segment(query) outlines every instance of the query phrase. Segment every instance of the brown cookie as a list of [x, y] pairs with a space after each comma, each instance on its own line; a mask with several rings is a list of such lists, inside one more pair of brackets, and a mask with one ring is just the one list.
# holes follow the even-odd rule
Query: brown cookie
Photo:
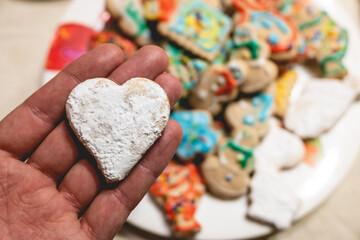
[[[272, 82], [275, 80], [278, 75], [278, 69], [277, 65], [268, 59], [270, 55], [270, 49], [267, 43], [263, 41], [259, 41], [256, 43], [254, 42], [256, 49], [250, 49], [247, 47], [243, 47], [236, 50], [232, 55], [232, 59], [245, 59], [249, 69], [249, 73], [243, 84], [239, 88], [241, 92], [247, 93], [251, 93], [258, 92], [262, 90]], [[258, 51], [255, 53], [252, 51]]]
[[219, 157], [213, 155], [206, 158], [201, 165], [201, 170], [205, 180], [206, 185], [210, 192], [219, 198], [228, 199], [236, 198], [246, 194], [248, 187], [250, 183], [250, 179], [247, 172], [241, 168], [240, 164], [234, 161], [234, 156], [236, 159], [237, 154], [230, 149], [222, 151], [221, 156]]
[[208, 67], [202, 74], [200, 80], [192, 91], [189, 97], [189, 103], [195, 108], [209, 110], [214, 116], [221, 112], [222, 108], [222, 103], [228, 102], [234, 99], [239, 95], [238, 86], [241, 84], [248, 74], [248, 69], [245, 63], [239, 60], [240, 61], [234, 61], [225, 66]]
[[268, 94], [261, 93], [251, 99], [243, 100], [236, 102], [232, 103], [225, 108], [224, 118], [228, 125], [232, 128], [240, 127], [240, 128], [245, 126], [253, 128], [259, 134], [260, 138], [264, 137], [267, 133], [269, 129], [268, 118], [272, 114], [273, 110], [273, 96]]
[[151, 34], [150, 30], [147, 26], [147, 24], [144, 16], [142, 4], [140, 0], [106, 0], [106, 7], [109, 12], [114, 19], [117, 19], [119, 28], [126, 34], [131, 37], [134, 38], [139, 45], [145, 45], [151, 43]]

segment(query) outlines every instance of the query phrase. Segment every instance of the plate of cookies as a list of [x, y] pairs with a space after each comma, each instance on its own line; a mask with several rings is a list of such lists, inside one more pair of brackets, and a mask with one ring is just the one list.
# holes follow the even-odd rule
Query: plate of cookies
[[359, 150], [357, 144], [360, 140], [360, 129], [356, 127], [360, 119], [360, 105], [357, 101], [360, 91], [360, 71], [355, 64], [360, 48], [354, 44], [360, 41], [360, 32], [343, 11], [340, 2], [319, 0], [127, 0], [73, 0], [61, 21], [51, 46], [46, 66], [43, 82], [47, 81], [69, 63], [87, 51], [103, 43], [113, 43], [121, 47], [130, 57], [143, 45], [154, 44], [163, 47], [169, 57], [168, 71], [181, 81], [183, 88], [182, 96], [169, 116], [179, 122], [183, 130], [183, 139], [172, 161], [152, 186], [149, 192], [131, 214], [128, 221], [131, 225], [157, 236], [202, 239], [243, 239], [260, 237], [289, 227], [324, 201], [347, 173]]

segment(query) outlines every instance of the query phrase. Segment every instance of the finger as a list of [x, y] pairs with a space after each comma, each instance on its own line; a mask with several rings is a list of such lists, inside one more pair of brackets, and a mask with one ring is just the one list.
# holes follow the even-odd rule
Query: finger
[[0, 149], [16, 154], [20, 158], [25, 158], [44, 138], [56, 125], [64, 114], [64, 108], [66, 100], [69, 94], [74, 87], [81, 82], [87, 79], [97, 77], [106, 77], [118, 66], [124, 61], [124, 55], [120, 48], [110, 44], [105, 44], [89, 52], [78, 59], [68, 66], [47, 84], [37, 91], [5, 118], [0, 122]]
[[180, 98], [182, 94], [182, 86], [179, 80], [174, 76], [168, 73], [164, 73], [156, 77], [154, 81], [160, 85], [164, 90], [167, 94], [167, 95], [169, 99], [170, 105], [172, 108], [175, 104]]
[[[52, 178], [55, 182], [59, 181], [76, 161], [77, 157], [76, 146], [68, 132], [68, 128], [64, 122], [58, 129], [56, 127], [53, 132], [44, 140], [30, 157], [28, 163], [33, 165], [33, 166]], [[139, 66], [135, 71], [143, 77], [150, 78], [159, 75], [155, 80], [157, 82], [163, 87], [169, 98], [171, 103], [174, 104], [179, 97], [179, 91], [181, 95], [181, 87], [176, 78], [169, 74], [161, 74], [166, 67], [167, 62], [162, 52], [158, 47], [149, 46], [143, 48], [132, 58], [122, 64], [115, 70], [118, 72], [111, 75], [116, 79], [112, 79], [119, 83], [118, 79], [129, 79], [135, 76], [132, 72], [127, 72], [128, 68], [125, 66], [125, 74], [120, 71], [124, 66], [137, 64], [139, 59], [147, 58], [147, 55], [151, 53], [152, 57], [157, 56], [155, 59]]]
[[44, 140], [30, 157], [27, 162], [28, 164], [41, 171], [50, 178], [56, 183], [61, 179], [62, 179], [66, 172], [71, 168], [78, 158], [79, 152], [78, 147], [75, 141], [75, 136], [73, 136], [66, 121], [62, 121]]
[[111, 239], [121, 227], [133, 209], [139, 202], [149, 189], [151, 185], [164, 169], [175, 153], [182, 139], [182, 130], [180, 125], [174, 120], [170, 120], [163, 133], [163, 135], [147, 153], [144, 157], [128, 176], [114, 189], [101, 191], [91, 204], [81, 219], [82, 227], [86, 231], [95, 239]]
[[166, 52], [162, 48], [155, 46], [150, 45], [142, 48], [134, 55], [127, 61], [125, 62], [114, 71], [112, 73], [108, 78], [120, 84], [122, 84], [128, 80], [135, 77], [142, 77], [146, 78], [153, 79], [166, 70], [168, 66], [168, 58]]
[[91, 202], [94, 198], [98, 192], [100, 188], [100, 180], [97, 171], [91, 163], [86, 159], [82, 159], [72, 167], [66, 175], [58, 188], [60, 192], [70, 203], [74, 207], [74, 211], [81, 213]]

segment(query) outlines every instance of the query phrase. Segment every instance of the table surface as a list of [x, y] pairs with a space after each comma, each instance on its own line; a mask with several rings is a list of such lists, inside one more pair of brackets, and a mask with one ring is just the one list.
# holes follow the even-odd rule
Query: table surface
[[[33, 0], [0, 0], [0, 100], [0, 119], [4, 118], [7, 114], [40, 87], [40, 80], [48, 49], [58, 22], [70, 0], [37, 1]], [[289, 229], [275, 234], [266, 238], [273, 240], [332, 239], [342, 239], [351, 240], [360, 239], [360, 223], [359, 219], [360, 213], [360, 154], [351, 170], [339, 186], [320, 207], [296, 223]], [[355, 23], [360, 26], [360, 2], [356, 0], [342, 0], [344, 6]], [[126, 225], [114, 239], [147, 239], [151, 236], [135, 231]]]

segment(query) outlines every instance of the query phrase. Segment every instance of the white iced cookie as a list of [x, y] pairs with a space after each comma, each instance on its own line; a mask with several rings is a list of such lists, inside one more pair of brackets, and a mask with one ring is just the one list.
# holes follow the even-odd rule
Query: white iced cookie
[[305, 148], [303, 143], [300, 138], [284, 129], [273, 126], [267, 135], [259, 146], [255, 149], [254, 154], [256, 161], [256, 169], [272, 169], [276, 171], [278, 170], [292, 168], [300, 161], [304, 158], [305, 154]]
[[330, 129], [339, 119], [344, 113], [356, 96], [356, 92], [347, 84], [338, 80], [323, 79], [325, 80], [313, 80], [308, 82], [303, 91], [295, 103], [291, 103], [285, 115], [284, 122], [286, 128], [294, 132], [295, 134], [304, 139], [314, 138]]
[[251, 182], [251, 192], [250, 194], [251, 204], [248, 210], [248, 214], [251, 218], [263, 221], [274, 225], [278, 229], [284, 229], [289, 227], [300, 205], [300, 201], [287, 185], [286, 182], [282, 181], [276, 173], [271, 171], [257, 171]]
[[169, 102], [166, 94], [162, 88], [155, 82], [144, 78], [134, 78], [129, 80], [121, 86], [105, 78], [95, 78], [83, 82], [73, 89], [68, 98], [66, 105], [66, 112], [70, 125], [77, 136], [89, 151], [95, 158], [99, 168], [103, 174], [107, 182], [114, 182], [122, 180], [142, 157], [145, 152], [149, 149], [161, 134], [166, 125], [169, 118], [170, 110]]

